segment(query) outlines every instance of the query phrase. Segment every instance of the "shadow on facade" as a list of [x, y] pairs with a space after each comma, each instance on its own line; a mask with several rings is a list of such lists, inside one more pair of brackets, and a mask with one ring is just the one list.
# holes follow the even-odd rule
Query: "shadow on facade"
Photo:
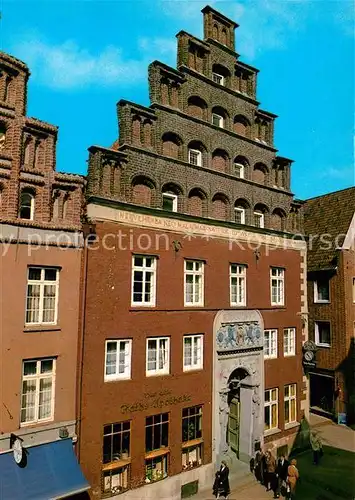
[[352, 336], [350, 345], [347, 356], [338, 367], [337, 370], [343, 373], [344, 382], [346, 393], [345, 410], [347, 418], [347, 424], [351, 424], [355, 423], [355, 338]]
[[300, 423], [300, 426], [298, 430], [297, 434], [290, 452], [289, 453], [289, 457], [297, 456], [298, 454], [310, 449], [311, 445], [310, 444], [310, 425], [307, 419], [304, 416]]

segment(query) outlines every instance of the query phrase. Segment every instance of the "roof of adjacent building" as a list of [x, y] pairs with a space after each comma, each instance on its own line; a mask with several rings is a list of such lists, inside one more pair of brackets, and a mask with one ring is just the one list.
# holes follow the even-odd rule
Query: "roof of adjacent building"
[[355, 187], [351, 187], [346, 189], [330, 193], [306, 200], [304, 206], [304, 229], [307, 236], [309, 236], [308, 251], [308, 269], [312, 270], [332, 268], [336, 267], [337, 263], [337, 250], [343, 243], [353, 217], [355, 209]]

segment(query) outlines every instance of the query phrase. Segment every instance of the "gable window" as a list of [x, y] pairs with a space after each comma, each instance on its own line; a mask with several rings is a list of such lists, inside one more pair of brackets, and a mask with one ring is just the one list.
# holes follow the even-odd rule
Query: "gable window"
[[295, 345], [296, 329], [294, 328], [285, 328], [284, 331], [284, 356], [291, 356], [295, 355]]
[[297, 421], [297, 417], [296, 394], [296, 384], [291, 384], [284, 387], [284, 416], [286, 425]]
[[146, 346], [146, 376], [155, 375], [163, 375], [169, 373], [169, 347], [170, 339], [167, 337], [159, 337], [155, 338], [148, 338]]
[[202, 406], [193, 406], [195, 407], [185, 408], [182, 411], [182, 469], [187, 470], [202, 465], [202, 445], [203, 441], [202, 436]]
[[203, 335], [187, 335], [183, 337], [183, 371], [187, 371], [201, 369], [203, 368]]
[[156, 258], [150, 256], [134, 255], [132, 261], [133, 266], [132, 271], [132, 305], [149, 306], [155, 306], [156, 296], [155, 297], [156, 283]]
[[25, 361], [23, 363], [22, 386], [21, 409], [21, 424], [29, 424], [39, 422], [52, 420], [54, 415], [54, 400], [55, 368], [55, 358], [48, 359]]
[[184, 262], [185, 269], [184, 270], [185, 291], [184, 292], [185, 301], [185, 305], [199, 306], [203, 306], [204, 302], [204, 263], [200, 261], [195, 261], [189, 260]]
[[254, 211], [254, 223], [255, 227], [264, 228], [265, 226], [265, 220], [264, 213], [260, 211]]
[[26, 306], [26, 324], [57, 324], [58, 306], [59, 278], [59, 270], [54, 268], [48, 268], [30, 267], [28, 270], [27, 291]]
[[314, 302], [317, 303], [328, 303], [330, 302], [329, 279], [325, 278], [322, 278], [315, 281], [314, 282]]
[[264, 358], [266, 359], [270, 359], [277, 358], [277, 329], [270, 329], [264, 331]]
[[271, 305], [284, 305], [284, 268], [270, 268], [270, 276], [271, 298]]
[[264, 426], [265, 431], [278, 428], [278, 388], [274, 388], [265, 391], [264, 398], [264, 416], [265, 428]]
[[216, 126], [217, 127], [223, 128], [224, 126], [224, 119], [221, 115], [214, 113], [212, 115], [212, 124]]
[[245, 224], [245, 209], [242, 207], [235, 207], [234, 211], [235, 217], [235, 222], [241, 224]]
[[193, 149], [189, 149], [189, 163], [196, 166], [201, 166], [202, 164], [202, 155], [201, 151]]
[[145, 435], [145, 482], [148, 483], [154, 482], [166, 478], [168, 475], [168, 462], [169, 426], [169, 413], [165, 413], [147, 417], [146, 416]]
[[236, 176], [236, 177], [241, 178], [245, 178], [245, 167], [243, 164], [239, 163], [234, 163], [234, 172]]
[[20, 196], [20, 200], [19, 217], [22, 219], [33, 220], [34, 218], [34, 204], [35, 200], [34, 196], [30, 193], [26, 192], [22, 192]]
[[237, 264], [230, 264], [230, 306], [246, 306], [246, 266]]
[[131, 434], [130, 421], [104, 425], [103, 441], [102, 492], [113, 495], [126, 491], [129, 487], [130, 465], [130, 432]]
[[132, 340], [128, 339], [129, 340], [107, 340], [105, 347], [105, 372], [104, 377], [105, 381], [124, 379], [130, 379], [131, 375], [131, 354]]
[[225, 84], [225, 80], [224, 76], [215, 72], [212, 73], [213, 82], [214, 82], [220, 85], [224, 86]]
[[177, 212], [178, 202], [178, 197], [176, 194], [170, 193], [163, 193], [163, 210], [169, 211], [172, 212]]
[[316, 321], [315, 324], [315, 342], [318, 346], [325, 347], [330, 347], [331, 343], [331, 337], [330, 322], [324, 321]]

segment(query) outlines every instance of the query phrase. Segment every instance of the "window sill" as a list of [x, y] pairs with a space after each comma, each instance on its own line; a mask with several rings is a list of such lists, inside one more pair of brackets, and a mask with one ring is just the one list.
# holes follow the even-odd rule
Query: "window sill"
[[191, 373], [201, 371], [203, 370], [203, 366], [201, 366], [199, 367], [183, 368], [183, 373]]
[[124, 381], [128, 381], [132, 380], [130, 376], [129, 378], [128, 376], [126, 377], [110, 378], [104, 378], [104, 382], [106, 383], [117, 382]]
[[112, 462], [107, 464], [103, 464], [101, 470], [106, 472], [107, 471], [115, 470], [115, 469], [124, 467], [125, 466], [130, 464], [131, 463], [131, 459], [129, 458], [127, 459], [123, 459]]
[[182, 448], [184, 448], [196, 446], [203, 443], [203, 438], [196, 438], [196, 439], [188, 441], [182, 443]]
[[146, 377], [153, 377], [164, 376], [168, 376], [171, 374], [168, 372], [155, 372], [149, 373], [151, 372], [146, 372]]
[[54, 417], [51, 417], [51, 418], [40, 420], [28, 422], [21, 422], [20, 424], [20, 428], [25, 428], [38, 427], [38, 425], [42, 425], [49, 424], [54, 421]]
[[161, 449], [152, 451], [145, 454], [145, 460], [153, 459], [159, 457], [163, 456], [169, 453], [171, 449], [167, 448], [165, 449]]
[[314, 304], [329, 304], [331, 303], [330, 300], [316, 300], [315, 299]]
[[316, 343], [317, 348], [318, 347], [325, 348], [331, 348], [331, 345], [330, 344], [326, 344]]
[[270, 429], [266, 431], [264, 431], [264, 435], [265, 437], [273, 435], [281, 432], [281, 429], [277, 428], [273, 429]]
[[61, 331], [61, 329], [60, 325], [52, 325], [48, 324], [48, 325], [43, 324], [39, 324], [37, 325], [25, 325], [24, 329], [23, 330], [24, 333], [32, 332], [36, 332], [55, 331]]
[[289, 353], [284, 353], [284, 357], [292, 357], [296, 356], [296, 353], [291, 353], [287, 354]]
[[278, 356], [277, 355], [269, 356], [264, 355], [264, 360], [271, 360], [278, 359]]
[[300, 424], [299, 422], [295, 421], [296, 422], [291, 422], [287, 424], [285, 424], [284, 429], [286, 430], [294, 428], [299, 426]]

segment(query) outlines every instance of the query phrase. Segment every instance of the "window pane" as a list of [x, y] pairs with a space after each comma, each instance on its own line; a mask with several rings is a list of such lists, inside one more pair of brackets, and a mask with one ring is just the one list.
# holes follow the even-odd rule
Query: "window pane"
[[45, 277], [44, 279], [48, 281], [56, 281], [57, 275], [57, 270], [55, 269], [45, 269]]
[[41, 419], [49, 418], [52, 412], [51, 408], [52, 388], [52, 378], [44, 378], [40, 380], [39, 406], [39, 413], [38, 418]]
[[40, 280], [41, 278], [41, 269], [37, 268], [29, 268], [29, 272], [28, 276], [29, 280]]
[[43, 360], [41, 363], [41, 373], [47, 373], [52, 372], [53, 366], [53, 360]]
[[37, 363], [36, 361], [25, 361], [23, 365], [23, 373], [25, 376], [28, 375], [36, 375]]

